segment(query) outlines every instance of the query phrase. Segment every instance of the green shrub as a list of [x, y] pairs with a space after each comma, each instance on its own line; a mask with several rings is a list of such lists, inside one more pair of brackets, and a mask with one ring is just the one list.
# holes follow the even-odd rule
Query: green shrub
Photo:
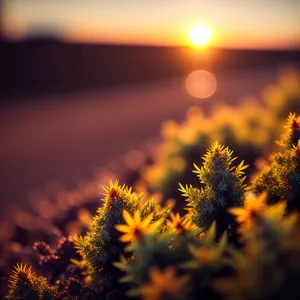
[[[299, 133], [299, 116], [290, 113], [287, 124], [287, 131], [280, 143], [285, 149], [281, 154], [276, 154], [265, 172], [248, 185], [253, 192], [245, 191], [244, 163], [234, 164], [233, 152], [226, 147], [216, 142], [212, 144], [203, 158], [202, 168], [195, 165], [195, 172], [203, 188], [180, 185], [180, 190], [187, 198], [186, 213], [182, 216], [171, 213], [172, 205], [161, 207], [154, 201], [143, 199], [142, 195], [137, 195], [128, 187], [115, 182], [106, 187], [102, 206], [97, 212], [90, 230], [85, 236], [76, 238], [75, 246], [81, 255], [81, 260], [72, 259], [69, 239], [64, 240], [65, 246], [52, 253], [52, 259], [66, 257], [63, 274], [53, 271], [60, 276], [55, 284], [48, 284], [46, 278], [38, 276], [25, 266], [18, 265], [13, 273], [10, 289], [6, 299], [11, 300], [28, 299], [60, 299], [64, 300], [101, 299], [124, 299], [135, 296], [145, 300], [156, 299], [211, 299], [300, 299], [299, 276], [300, 272], [299, 169], [300, 138]], [[50, 251], [48, 245], [39, 242], [36, 246], [40, 253], [46, 254]], [[61, 264], [56, 265], [61, 271]], [[65, 256], [63, 251], [69, 252]]]
[[[270, 151], [274, 149], [273, 140], [279, 138], [282, 124], [290, 112], [300, 113], [300, 75], [294, 70], [285, 70], [278, 74], [278, 84], [266, 87], [262, 94], [262, 102], [252, 98], [243, 100], [238, 107], [216, 107], [207, 118], [198, 106], [194, 106], [187, 111], [186, 120], [181, 124], [171, 121], [164, 122], [161, 133], [162, 140], [153, 156], [153, 163], [144, 167], [141, 171], [141, 178], [136, 187], [142, 191], [147, 190], [150, 194], [160, 192], [163, 199], [173, 198], [179, 199], [179, 194], [176, 188], [178, 182], [188, 182], [194, 185], [198, 183], [191, 175], [190, 170], [195, 162], [200, 163], [199, 158], [205, 153], [207, 148], [216, 140], [235, 150], [235, 154], [250, 165], [248, 172], [248, 181], [254, 172], [257, 159], [267, 156]], [[182, 203], [177, 203], [177, 210], [183, 209]]]
[[265, 190], [268, 191], [268, 203], [275, 203], [282, 199], [287, 200], [288, 209], [292, 211], [296, 209], [300, 212], [300, 141], [300, 117], [297, 118], [295, 114], [289, 114], [288, 121], [286, 126], [287, 130], [287, 133], [279, 143], [284, 149], [283, 151], [277, 153], [271, 157], [271, 163], [269, 167], [254, 179], [253, 184], [255, 193], [260, 193]]

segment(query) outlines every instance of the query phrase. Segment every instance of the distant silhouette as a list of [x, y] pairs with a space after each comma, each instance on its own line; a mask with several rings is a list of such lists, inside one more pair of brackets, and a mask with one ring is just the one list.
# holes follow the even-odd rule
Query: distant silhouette
[[227, 70], [235, 68], [259, 66], [300, 60], [300, 51], [268, 51], [246, 50], [214, 49], [209, 49], [209, 60], [199, 52], [199, 54], [193, 49], [181, 47], [168, 47], [121, 45], [77, 44], [69, 44], [60, 42], [56, 34], [41, 38], [33, 38], [19, 42], [0, 41], [1, 53], [0, 75], [1, 79], [1, 95], [2, 101], [12, 101], [11, 97], [51, 94], [105, 88], [113, 86], [143, 82], [189, 74], [191, 71], [201, 68], [213, 71], [218, 70]]

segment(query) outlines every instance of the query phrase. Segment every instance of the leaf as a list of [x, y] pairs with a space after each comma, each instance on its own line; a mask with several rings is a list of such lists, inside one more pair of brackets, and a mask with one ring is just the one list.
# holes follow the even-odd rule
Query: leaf
[[195, 245], [190, 244], [189, 243], [188, 248], [192, 254], [193, 256], [197, 257], [197, 247], [193, 246]]
[[191, 187], [192, 189], [192, 185], [188, 186], [187, 183], [185, 187], [180, 183], [179, 182], [179, 186], [178, 190], [182, 193], [181, 195], [185, 197], [189, 197], [189, 191]]
[[235, 216], [243, 215], [245, 213], [245, 209], [243, 208], [238, 207], [234, 208], [230, 208], [226, 210], [231, 214]]
[[228, 241], [228, 236], [226, 230], [222, 235], [219, 241], [219, 247], [222, 251], [226, 248]]
[[204, 237], [203, 236], [203, 241], [205, 241], [209, 243], [207, 244], [212, 244], [214, 241], [216, 234], [216, 221], [214, 221], [210, 226], [207, 231]]
[[183, 193], [187, 193], [188, 191], [188, 186], [187, 184], [185, 188], [179, 181], [179, 186], [178, 190]]
[[122, 262], [115, 262], [111, 264], [114, 264], [112, 265], [119, 269], [123, 271], [127, 271], [129, 268], [130, 267], [126, 264]]
[[186, 269], [195, 269], [195, 270], [199, 268], [199, 266], [197, 262], [198, 261], [188, 261], [179, 265], [179, 268]]
[[244, 174], [243, 170], [247, 169], [249, 166], [250, 165], [244, 165], [244, 160], [241, 161], [241, 162], [236, 168], [237, 173], [240, 175]]
[[73, 263], [75, 266], [80, 267], [81, 267], [81, 262], [79, 260], [73, 259], [71, 257], [70, 262]]
[[282, 224], [283, 228], [286, 232], [290, 231], [296, 224], [299, 218], [298, 219], [298, 215], [297, 212], [295, 212], [291, 214], [285, 218], [284, 219]]
[[132, 297], [139, 297], [140, 295], [140, 293], [138, 289], [132, 289], [126, 292], [126, 294], [127, 296]]
[[247, 263], [248, 262], [246, 257], [245, 256], [241, 251], [236, 249], [232, 247], [228, 247], [227, 250], [230, 255], [231, 253], [231, 255], [235, 261], [237, 266], [241, 267], [240, 268], [245, 266]]
[[128, 283], [133, 282], [133, 278], [132, 275], [127, 275], [123, 277], [118, 281], [121, 283]]
[[124, 250], [127, 252], [134, 252], [138, 247], [138, 243], [134, 241], [134, 242], [131, 243], [126, 246]]
[[193, 165], [195, 169], [196, 170], [191, 171], [194, 173], [199, 174], [201, 173], [201, 170], [194, 162]]
[[74, 248], [77, 249], [77, 252], [81, 253], [85, 247], [85, 242], [84, 237], [80, 236], [74, 236]]
[[275, 222], [280, 220], [283, 216], [285, 211], [286, 206], [286, 202], [284, 201], [277, 203], [269, 206], [265, 211], [265, 216], [269, 219]]

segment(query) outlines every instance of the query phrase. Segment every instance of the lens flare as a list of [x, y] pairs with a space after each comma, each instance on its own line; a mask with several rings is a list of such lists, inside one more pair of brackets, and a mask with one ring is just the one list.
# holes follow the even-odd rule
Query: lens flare
[[215, 76], [211, 73], [207, 71], [203, 70], [198, 70], [193, 72], [187, 77], [185, 86], [189, 94], [196, 98], [206, 98], [212, 96], [215, 92], [217, 88], [217, 82]]

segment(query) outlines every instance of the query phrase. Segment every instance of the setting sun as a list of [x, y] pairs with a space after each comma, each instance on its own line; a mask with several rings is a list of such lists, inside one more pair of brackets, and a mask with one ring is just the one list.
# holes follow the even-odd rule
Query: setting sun
[[191, 43], [196, 46], [202, 46], [206, 45], [210, 42], [211, 38], [211, 32], [209, 28], [206, 25], [202, 24], [195, 24], [189, 31], [189, 38]]

